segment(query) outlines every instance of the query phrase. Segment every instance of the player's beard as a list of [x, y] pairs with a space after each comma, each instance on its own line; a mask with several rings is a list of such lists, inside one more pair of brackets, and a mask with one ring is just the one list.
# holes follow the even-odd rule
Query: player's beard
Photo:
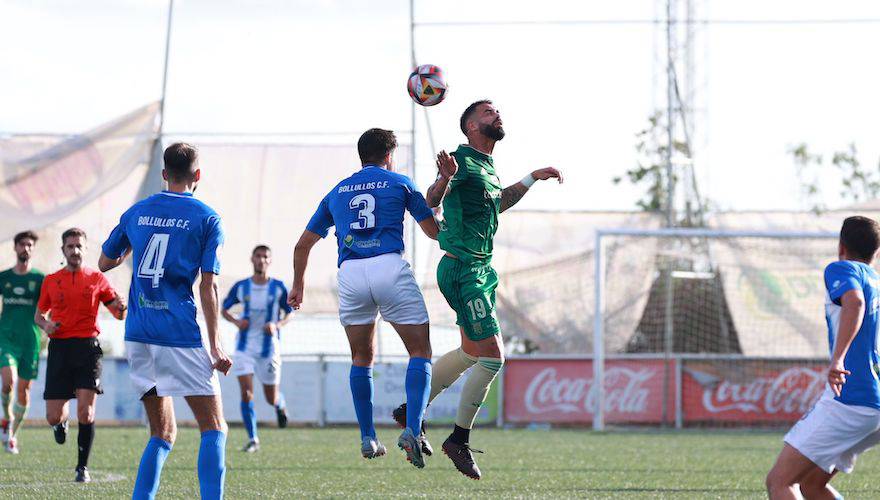
[[501, 127], [497, 127], [494, 125], [485, 124], [481, 126], [480, 131], [482, 134], [492, 140], [499, 141], [503, 139], [505, 135], [505, 130]]
[[18, 254], [17, 255], [18, 262], [23, 264], [28, 262], [30, 258], [29, 254], [25, 252], [22, 252]]

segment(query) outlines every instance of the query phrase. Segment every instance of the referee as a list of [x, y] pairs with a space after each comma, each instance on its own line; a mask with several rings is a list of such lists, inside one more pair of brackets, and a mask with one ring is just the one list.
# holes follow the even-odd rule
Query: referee
[[34, 321], [50, 336], [44, 396], [48, 423], [53, 426], [56, 442], [63, 444], [67, 439], [69, 399], [77, 398], [78, 458], [75, 481], [90, 482], [87, 465], [93, 439], [96, 397], [102, 392], [100, 381], [102, 351], [97, 337], [100, 332], [97, 323], [98, 304], [103, 303], [117, 319], [122, 320], [125, 315], [126, 306], [101, 272], [82, 266], [86, 240], [85, 231], [72, 227], [62, 234], [62, 249], [66, 263], [65, 267], [53, 274], [46, 276], [42, 285]]

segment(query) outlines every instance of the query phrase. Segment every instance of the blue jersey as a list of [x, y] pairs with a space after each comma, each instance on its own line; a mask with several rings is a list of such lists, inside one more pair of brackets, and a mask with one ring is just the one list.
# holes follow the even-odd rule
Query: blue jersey
[[845, 355], [844, 367], [852, 373], [847, 376], [839, 397], [834, 398], [844, 404], [870, 407], [880, 409], [880, 383], [877, 378], [880, 373], [880, 357], [877, 352], [878, 328], [880, 322], [880, 278], [871, 266], [857, 261], [837, 261], [827, 266], [824, 273], [824, 279], [826, 290], [826, 318], [830, 348], [832, 355], [839, 328], [841, 308], [841, 297], [850, 290], [860, 290], [864, 296], [865, 311], [861, 326]]
[[257, 285], [250, 277], [234, 284], [222, 305], [223, 309], [227, 310], [240, 302], [244, 307], [240, 319], [247, 319], [249, 324], [248, 328], [239, 331], [236, 350], [264, 358], [272, 356], [277, 351], [277, 344], [280, 339], [280, 329], [277, 338], [264, 333], [263, 328], [268, 323], [277, 323], [281, 318], [281, 310], [290, 315], [293, 309], [287, 302], [288, 292], [284, 284], [279, 280], [270, 278], [267, 284]]
[[199, 347], [203, 345], [200, 330], [196, 320], [196, 308], [192, 288], [199, 271], [218, 274], [220, 269], [219, 251], [224, 239], [219, 215], [212, 209], [188, 193], [175, 193], [164, 191], [137, 203], [122, 215], [119, 223], [102, 246], [103, 253], [110, 258], [119, 258], [128, 247], [132, 249], [133, 274], [129, 294], [129, 310], [126, 322], [125, 340], [174, 347]]
[[404, 212], [408, 210], [418, 223], [433, 215], [425, 200], [408, 177], [373, 165], [368, 165], [335, 186], [324, 198], [307, 226], [307, 230], [326, 238], [330, 226], [335, 226], [339, 251], [338, 266], [345, 260], [366, 258], [393, 252], [400, 253], [404, 250], [403, 235]]

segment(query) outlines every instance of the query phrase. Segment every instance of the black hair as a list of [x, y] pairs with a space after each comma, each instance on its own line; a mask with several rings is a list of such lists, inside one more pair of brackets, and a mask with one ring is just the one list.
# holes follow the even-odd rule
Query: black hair
[[853, 216], [845, 219], [842, 226], [840, 234], [840, 241], [846, 249], [849, 255], [868, 262], [872, 261], [880, 245], [880, 224], [876, 221], [870, 218], [862, 216]]
[[471, 116], [476, 110], [477, 107], [483, 104], [492, 104], [492, 100], [484, 99], [483, 100], [479, 100], [471, 104], [465, 109], [460, 118], [460, 128], [463, 133], [467, 136], [467, 130], [466, 125]]
[[358, 141], [358, 151], [362, 164], [377, 163], [383, 161], [385, 157], [397, 147], [397, 141], [393, 131], [376, 128], [371, 128], [362, 134]]
[[163, 157], [165, 168], [169, 182], [184, 182], [192, 180], [194, 174], [197, 167], [198, 159], [198, 152], [197, 148], [187, 143], [174, 143], [165, 149]]

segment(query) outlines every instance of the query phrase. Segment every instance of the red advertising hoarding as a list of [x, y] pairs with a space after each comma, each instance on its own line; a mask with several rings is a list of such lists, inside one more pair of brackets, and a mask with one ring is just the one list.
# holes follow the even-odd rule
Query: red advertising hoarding
[[809, 410], [825, 389], [825, 369], [827, 365], [814, 361], [724, 360], [707, 361], [685, 361], [683, 365], [682, 382], [682, 398], [685, 423], [700, 422], [747, 423], [777, 423], [794, 422]]
[[[774, 360], [725, 358], [705, 360], [687, 359], [670, 361], [668, 372], [664, 373], [664, 360], [660, 358], [606, 359], [605, 372], [605, 421], [610, 424], [659, 424], [663, 422], [664, 396], [664, 379], [669, 380], [665, 395], [666, 423], [674, 423], [676, 403], [675, 372], [681, 362], [681, 409], [684, 424], [782, 424], [794, 422], [809, 410], [825, 389], [825, 364], [817, 360]], [[591, 424], [595, 412], [597, 395], [593, 382], [593, 365], [590, 359], [520, 359], [508, 360], [504, 370], [503, 393], [503, 414], [505, 422], [516, 423]]]
[[[548, 423], [591, 424], [596, 407], [596, 394], [593, 383], [593, 362], [587, 359], [581, 360], [514, 359], [507, 362], [504, 371], [504, 420], [513, 423]], [[607, 360], [605, 367], [605, 420], [609, 423], [661, 423], [663, 411], [664, 360]], [[668, 401], [674, 401], [674, 362], [670, 362], [669, 373]], [[668, 420], [672, 421], [674, 405], [668, 407]]]

